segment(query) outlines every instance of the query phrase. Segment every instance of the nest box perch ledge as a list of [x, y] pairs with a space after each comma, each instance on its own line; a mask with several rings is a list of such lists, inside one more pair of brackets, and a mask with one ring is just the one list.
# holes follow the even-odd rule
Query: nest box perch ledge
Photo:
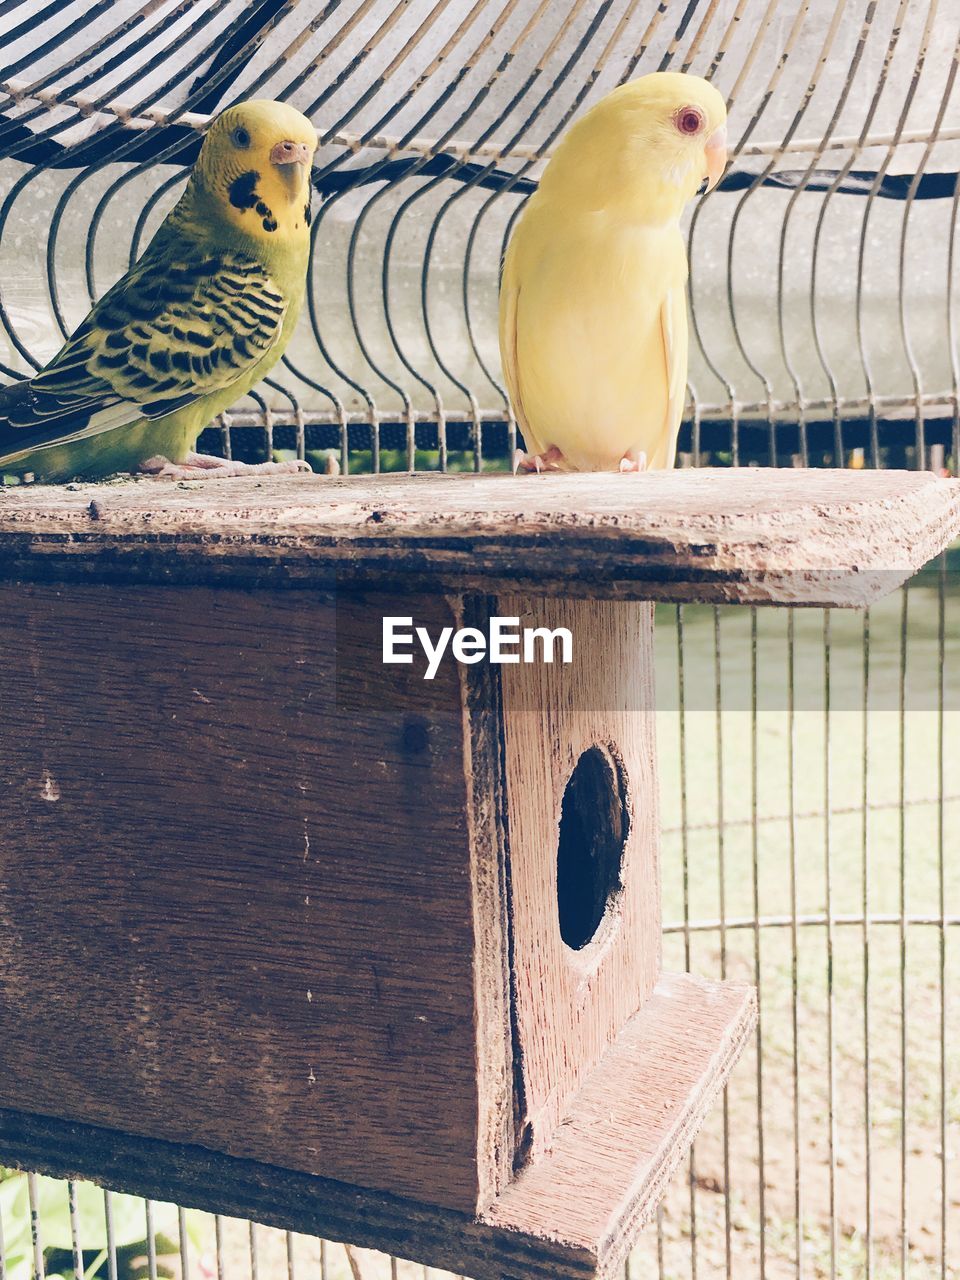
[[[374, 1247], [476, 1277], [608, 1277], [618, 1268], [742, 1050], [757, 1017], [752, 987], [662, 971], [652, 644], [654, 600], [861, 606], [891, 590], [944, 547], [960, 525], [960, 486], [924, 473], [751, 471], [613, 476], [290, 478], [181, 487], [152, 482], [0, 491], [0, 779], [0, 1161]], [[406, 616], [432, 633], [517, 616], [525, 627], [567, 628], [575, 640], [570, 664], [442, 663], [428, 682], [422, 664], [383, 664], [383, 617]]]

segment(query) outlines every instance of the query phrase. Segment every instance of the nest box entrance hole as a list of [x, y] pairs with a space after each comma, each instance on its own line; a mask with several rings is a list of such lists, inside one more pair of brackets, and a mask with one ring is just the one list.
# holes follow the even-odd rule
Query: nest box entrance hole
[[557, 897], [560, 933], [564, 943], [573, 950], [582, 950], [595, 938], [623, 886], [622, 869], [624, 851], [630, 828], [626, 777], [622, 762], [613, 748], [596, 745], [587, 749], [579, 758], [567, 783], [562, 801], [557, 860]]

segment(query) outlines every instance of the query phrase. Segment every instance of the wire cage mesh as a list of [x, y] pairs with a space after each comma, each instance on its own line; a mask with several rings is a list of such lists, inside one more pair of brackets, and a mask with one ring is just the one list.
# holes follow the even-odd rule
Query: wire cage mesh
[[[0, 2], [0, 364], [5, 381], [37, 369], [139, 252], [179, 194], [208, 117], [236, 99], [285, 98], [311, 116], [320, 133], [308, 313], [275, 375], [209, 429], [203, 447], [241, 458], [305, 456], [318, 471], [334, 456], [343, 471], [506, 469], [518, 438], [500, 373], [496, 334], [497, 268], [512, 227], [563, 127], [617, 83], [654, 69], [686, 69], [712, 78], [729, 100], [732, 165], [721, 185], [688, 213], [692, 334], [688, 405], [680, 435], [680, 465], [906, 466], [956, 472], [960, 443], [955, 297], [960, 129], [955, 90], [960, 29], [956, 6], [907, 0], [594, 0], [564, 4], [543, 0], [105, 0], [95, 3]], [[889, 602], [863, 615], [682, 607], [658, 612], [660, 751], [663, 771], [665, 959], [674, 966], [756, 980], [761, 994], [761, 1031], [633, 1259], [634, 1277], [942, 1277], [960, 1268], [960, 1096], [957, 931], [960, 915], [960, 853], [951, 820], [957, 804], [956, 594], [948, 556]], [[0, 1280], [48, 1274], [320, 1275], [350, 1274], [339, 1247], [29, 1175], [0, 1181]], [[367, 1265], [403, 1275], [410, 1265], [380, 1258]]]

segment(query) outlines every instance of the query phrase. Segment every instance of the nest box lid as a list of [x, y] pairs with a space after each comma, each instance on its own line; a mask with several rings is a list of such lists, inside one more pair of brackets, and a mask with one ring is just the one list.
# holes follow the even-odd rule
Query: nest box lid
[[328, 575], [338, 583], [405, 585], [418, 590], [494, 592], [521, 588], [545, 595], [768, 604], [865, 605], [897, 587], [960, 533], [960, 483], [925, 472], [750, 468], [686, 470], [637, 474], [454, 475], [432, 474], [324, 478], [305, 476], [178, 483], [150, 479], [61, 487], [29, 486], [0, 490], [0, 571], [7, 579], [83, 577], [169, 582], [308, 583]]

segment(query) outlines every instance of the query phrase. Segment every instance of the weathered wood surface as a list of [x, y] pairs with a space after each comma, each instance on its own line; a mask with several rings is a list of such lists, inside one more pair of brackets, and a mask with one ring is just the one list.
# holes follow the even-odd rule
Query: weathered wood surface
[[407, 589], [501, 591], [527, 587], [538, 594], [820, 605], [859, 605], [883, 595], [932, 558], [960, 531], [960, 483], [921, 472], [751, 469], [689, 470], [631, 475], [430, 475], [328, 479], [307, 476], [181, 484], [152, 480], [64, 487], [19, 487], [0, 491], [0, 573], [8, 578], [75, 578], [302, 583], [329, 569], [342, 581], [401, 581]]
[[[511, 1165], [505, 955], [498, 951], [498, 916], [485, 927], [483, 991], [475, 991], [474, 910], [495, 900], [503, 874], [482, 740], [467, 760], [460, 668], [447, 662], [429, 683], [417, 668], [381, 665], [381, 613], [413, 613], [433, 630], [456, 619], [443, 598], [338, 597], [337, 607], [318, 590], [270, 592], [77, 584], [0, 586], [0, 1104], [277, 1164], [472, 1212], [498, 1189]], [[475, 1020], [484, 1024], [488, 1058], [478, 1084]], [[481, 873], [471, 864], [471, 839], [487, 863]]]
[[618, 1276], [626, 1254], [664, 1196], [667, 1183], [691, 1144], [756, 1024], [756, 989], [736, 982], [708, 982], [686, 974], [664, 974], [643, 1009], [629, 1021], [574, 1100], [549, 1150], [510, 1185], [485, 1217], [485, 1221], [529, 1237], [540, 1233], [575, 1256], [584, 1251], [593, 1259], [598, 1277]]
[[[463, 717], [463, 765], [468, 781], [465, 812], [470, 844], [470, 888], [475, 1010], [474, 1059], [476, 1068], [478, 1209], [484, 1209], [512, 1178], [520, 1128], [516, 1096], [517, 1078], [512, 1006], [509, 909], [509, 871], [507, 861], [507, 807], [502, 752], [502, 713], [499, 682], [495, 668], [483, 663], [459, 666]], [[485, 627], [496, 603], [493, 598], [469, 596], [449, 599], [458, 626]]]
[[650, 1002], [627, 1026], [578, 1095], [554, 1147], [537, 1165], [531, 1165], [482, 1217], [213, 1153], [191, 1144], [136, 1140], [104, 1129], [0, 1110], [0, 1148], [7, 1162], [62, 1177], [83, 1176], [118, 1189], [367, 1246], [483, 1280], [585, 1280], [613, 1277], [642, 1225], [650, 1219], [672, 1173], [724, 1083], [757, 1017], [753, 990], [738, 984], [705, 982], [683, 975], [665, 975]]
[[[571, 665], [509, 665], [501, 668], [505, 770], [508, 807], [516, 1013], [523, 1088], [523, 1144], [534, 1161], [551, 1142], [576, 1090], [653, 988], [659, 974], [661, 941], [658, 854], [658, 792], [655, 766], [652, 604], [603, 601], [565, 601], [500, 596], [496, 612], [505, 617], [519, 616], [522, 627], [570, 628], [575, 640]], [[557, 876], [558, 833], [564, 789], [581, 754], [594, 745], [615, 748], [626, 774], [629, 833], [623, 855], [622, 887], [592, 941], [578, 951], [563, 942], [558, 921]]]

